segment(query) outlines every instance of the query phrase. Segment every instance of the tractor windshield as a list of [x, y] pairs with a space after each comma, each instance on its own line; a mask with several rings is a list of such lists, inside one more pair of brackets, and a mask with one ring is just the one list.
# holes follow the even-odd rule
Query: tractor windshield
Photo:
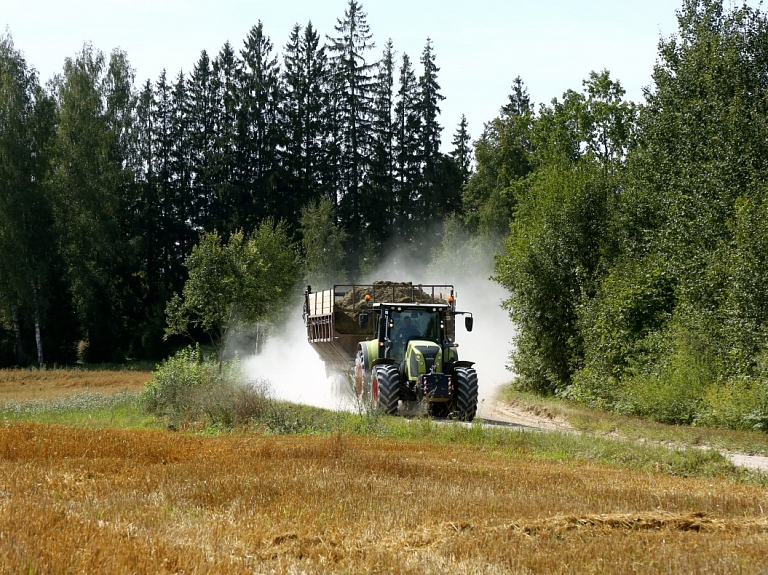
[[409, 340], [416, 339], [432, 340], [436, 343], [441, 344], [440, 317], [439, 312], [427, 310], [413, 309], [409, 309], [401, 311], [393, 311], [391, 315], [391, 324], [390, 337], [392, 344], [391, 352], [394, 359], [401, 360], [404, 356], [406, 345]]

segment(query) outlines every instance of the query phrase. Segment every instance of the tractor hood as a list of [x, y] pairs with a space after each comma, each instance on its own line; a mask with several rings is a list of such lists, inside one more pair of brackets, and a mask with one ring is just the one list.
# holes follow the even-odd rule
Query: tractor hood
[[418, 378], [418, 376], [432, 371], [437, 372], [442, 372], [442, 351], [441, 346], [432, 341], [426, 340], [410, 340], [406, 350], [406, 363], [408, 374], [408, 379], [412, 380]]

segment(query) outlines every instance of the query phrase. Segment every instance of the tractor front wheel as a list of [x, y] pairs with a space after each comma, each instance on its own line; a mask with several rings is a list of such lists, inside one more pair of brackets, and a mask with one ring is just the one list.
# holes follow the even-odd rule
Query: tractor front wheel
[[476, 415], [478, 402], [478, 377], [475, 369], [471, 368], [456, 368], [455, 373], [456, 396], [455, 405], [455, 416], [462, 421], [472, 421]]
[[388, 415], [393, 415], [397, 413], [399, 397], [399, 371], [397, 367], [392, 365], [381, 365], [374, 368], [373, 379], [373, 388], [372, 399], [375, 408]]

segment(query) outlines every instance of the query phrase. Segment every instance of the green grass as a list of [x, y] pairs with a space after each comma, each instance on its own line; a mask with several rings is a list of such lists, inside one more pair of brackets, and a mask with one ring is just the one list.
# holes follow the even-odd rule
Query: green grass
[[40, 423], [73, 425], [93, 427], [110, 427], [133, 428], [156, 427], [161, 425], [158, 419], [146, 413], [139, 401], [139, 392], [126, 392], [115, 394], [105, 394], [89, 392], [52, 399], [39, 399], [16, 402], [7, 402], [0, 405], [0, 420], [17, 421], [32, 421]]

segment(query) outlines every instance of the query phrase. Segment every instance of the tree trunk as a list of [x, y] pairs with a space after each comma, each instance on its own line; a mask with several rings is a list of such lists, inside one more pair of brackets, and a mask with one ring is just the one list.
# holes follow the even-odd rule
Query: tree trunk
[[31, 284], [33, 296], [34, 311], [35, 336], [37, 351], [37, 355], [38, 367], [42, 367], [44, 363], [43, 347], [41, 334], [40, 311], [37, 286], [33, 280]]
[[21, 334], [20, 323], [18, 313], [18, 307], [14, 304], [12, 307], [12, 316], [13, 328], [15, 339], [15, 347], [17, 364], [22, 366], [24, 358]]

